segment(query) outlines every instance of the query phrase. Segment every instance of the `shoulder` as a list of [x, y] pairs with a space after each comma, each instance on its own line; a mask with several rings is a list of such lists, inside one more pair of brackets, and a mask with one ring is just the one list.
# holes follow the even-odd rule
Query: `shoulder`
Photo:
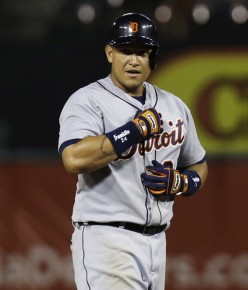
[[165, 102], [172, 102], [183, 108], [187, 110], [189, 110], [188, 107], [182, 99], [171, 92], [165, 90], [160, 88], [155, 85], [154, 85], [147, 83], [149, 89], [154, 91], [155, 90], [157, 94], [159, 99]]
[[94, 82], [89, 84], [85, 86], [80, 88], [73, 93], [72, 94], [68, 99], [68, 103], [81, 103], [90, 102], [94, 100], [94, 99], [102, 96], [103, 90], [103, 89], [97, 81]]
[[180, 99], [181, 98], [175, 95], [171, 92], [167, 91], [163, 89], [161, 89], [155, 86], [155, 87], [160, 95], [165, 98], [174, 100], [175, 101], [185, 105], [185, 103]]
[[93, 82], [95, 83], [92, 83], [80, 88], [73, 93], [70, 97], [69, 99], [76, 100], [82, 98], [82, 97], [87, 98], [93, 97], [97, 92], [99, 88], [99, 84], [98, 86], [97, 82]]

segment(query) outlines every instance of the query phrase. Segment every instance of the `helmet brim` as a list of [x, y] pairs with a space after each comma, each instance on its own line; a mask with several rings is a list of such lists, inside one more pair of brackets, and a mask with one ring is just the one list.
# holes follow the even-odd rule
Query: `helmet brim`
[[113, 46], [117, 45], [134, 44], [142, 44], [152, 48], [159, 48], [159, 46], [158, 42], [155, 42], [149, 38], [148, 38], [144, 36], [135, 37], [133, 36], [123, 36], [109, 42], [109, 44]]

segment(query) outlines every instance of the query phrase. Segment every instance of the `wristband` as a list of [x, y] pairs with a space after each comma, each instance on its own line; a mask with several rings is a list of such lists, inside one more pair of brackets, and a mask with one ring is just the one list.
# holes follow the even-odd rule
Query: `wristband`
[[140, 132], [136, 125], [135, 125], [133, 121], [130, 121], [124, 125], [112, 131], [105, 134], [111, 142], [115, 150], [118, 157], [129, 148], [134, 144], [139, 142], [140, 141], [142, 137]]
[[187, 176], [188, 182], [188, 187], [186, 191], [181, 194], [184, 196], [190, 196], [197, 192], [199, 189], [201, 185], [201, 179], [197, 172], [193, 170], [187, 170], [187, 169], [183, 171], [182, 174]]

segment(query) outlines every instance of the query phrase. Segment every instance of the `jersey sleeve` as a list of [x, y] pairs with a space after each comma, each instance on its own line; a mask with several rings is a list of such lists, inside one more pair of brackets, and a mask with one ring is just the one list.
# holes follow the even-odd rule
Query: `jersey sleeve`
[[187, 167], [191, 165], [195, 164], [201, 161], [205, 156], [206, 152], [199, 141], [196, 129], [193, 118], [190, 111], [186, 106], [186, 130], [185, 140], [182, 146], [180, 154], [178, 160], [178, 167]]
[[59, 119], [60, 127], [58, 148], [60, 149], [61, 145], [66, 143], [70, 144], [70, 140], [80, 140], [88, 136], [93, 136], [102, 135], [104, 132], [103, 116], [100, 107], [95, 103], [91, 92], [84, 89], [81, 89], [76, 92], [69, 98], [64, 107], [62, 111]]

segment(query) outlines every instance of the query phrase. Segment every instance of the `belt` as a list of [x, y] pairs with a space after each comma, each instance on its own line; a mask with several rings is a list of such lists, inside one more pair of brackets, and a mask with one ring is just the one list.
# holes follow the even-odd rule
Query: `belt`
[[88, 222], [78, 222], [74, 223], [75, 226], [79, 226], [79, 227], [84, 225], [86, 226], [97, 225], [110, 226], [119, 228], [140, 233], [144, 235], [154, 235], [162, 232], [166, 230], [167, 224], [162, 225], [146, 226], [138, 224], [127, 222], [116, 222], [102, 223], [90, 221]]

